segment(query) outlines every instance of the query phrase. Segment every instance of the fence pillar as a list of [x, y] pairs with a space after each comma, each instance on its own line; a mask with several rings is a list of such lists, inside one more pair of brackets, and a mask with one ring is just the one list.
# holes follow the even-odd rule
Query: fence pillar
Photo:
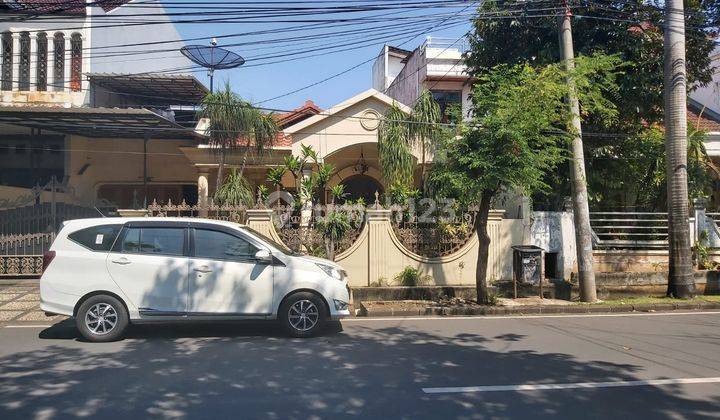
[[390, 254], [386, 248], [391, 242], [387, 240], [388, 230], [392, 228], [390, 225], [391, 221], [391, 210], [381, 209], [368, 209], [366, 213], [368, 229], [368, 271], [367, 285], [369, 286], [372, 282], [376, 281], [387, 272], [387, 256]]
[[520, 215], [523, 221], [523, 237], [522, 244], [533, 244], [532, 230], [533, 220], [532, 204], [529, 196], [523, 196], [521, 199]]
[[693, 198], [694, 219], [691, 231], [695, 238], [691, 238], [691, 243], [697, 242], [701, 241], [703, 237], [702, 233], [707, 231], [708, 228], [706, 222], [706, 210], [707, 200], [704, 198]]
[[209, 183], [208, 185], [209, 172], [206, 168], [198, 171], [198, 205], [199, 209], [198, 214], [201, 217], [208, 217], [208, 207], [209, 203], [208, 199], [209, 195]]
[[251, 228], [273, 240], [282, 243], [282, 240], [275, 229], [272, 219], [273, 210], [269, 209], [246, 209], [246, 225]]

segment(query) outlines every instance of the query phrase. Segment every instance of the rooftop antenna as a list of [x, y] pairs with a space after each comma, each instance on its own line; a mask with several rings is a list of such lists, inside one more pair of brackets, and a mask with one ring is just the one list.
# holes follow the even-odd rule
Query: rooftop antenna
[[210, 92], [214, 93], [214, 71], [239, 67], [245, 63], [245, 59], [238, 54], [222, 47], [218, 47], [216, 38], [212, 38], [210, 46], [200, 45], [191, 45], [185, 46], [180, 49], [181, 53], [193, 62], [207, 69], [210, 82]]

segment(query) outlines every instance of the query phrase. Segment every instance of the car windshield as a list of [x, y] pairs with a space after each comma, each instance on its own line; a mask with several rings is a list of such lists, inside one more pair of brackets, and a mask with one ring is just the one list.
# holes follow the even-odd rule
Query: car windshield
[[247, 226], [243, 226], [240, 228], [249, 232], [253, 235], [261, 239], [281, 252], [287, 255], [300, 255], [300, 254], [292, 250], [285, 245], [275, 241], [263, 234]]

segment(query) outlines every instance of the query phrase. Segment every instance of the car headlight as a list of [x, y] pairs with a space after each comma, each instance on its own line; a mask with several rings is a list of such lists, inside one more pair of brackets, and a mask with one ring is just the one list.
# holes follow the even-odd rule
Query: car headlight
[[344, 277], [342, 272], [336, 268], [332, 266], [324, 264], [318, 263], [315, 264], [320, 268], [329, 276], [337, 280], [341, 281]]

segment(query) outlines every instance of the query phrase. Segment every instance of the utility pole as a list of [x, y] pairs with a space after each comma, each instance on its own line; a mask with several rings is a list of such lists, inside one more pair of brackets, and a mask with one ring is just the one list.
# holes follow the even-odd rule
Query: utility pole
[[560, 40], [561, 56], [567, 71], [568, 96], [567, 100], [572, 116], [572, 136], [570, 171], [572, 188], [572, 201], [573, 205], [580, 297], [583, 302], [593, 302], [597, 300], [593, 262], [592, 237], [590, 223], [587, 187], [582, 136], [582, 130], [578, 98], [575, 84], [572, 75], [575, 65], [571, 22], [572, 14], [565, 0], [565, 14], [561, 17], [560, 28]]
[[692, 297], [695, 292], [690, 240], [687, 171], [687, 109], [686, 100], [687, 90], [685, 52], [685, 29], [683, 0], [665, 0], [666, 12], [664, 38], [664, 55], [665, 137], [668, 217], [669, 270], [667, 296], [686, 298]]

